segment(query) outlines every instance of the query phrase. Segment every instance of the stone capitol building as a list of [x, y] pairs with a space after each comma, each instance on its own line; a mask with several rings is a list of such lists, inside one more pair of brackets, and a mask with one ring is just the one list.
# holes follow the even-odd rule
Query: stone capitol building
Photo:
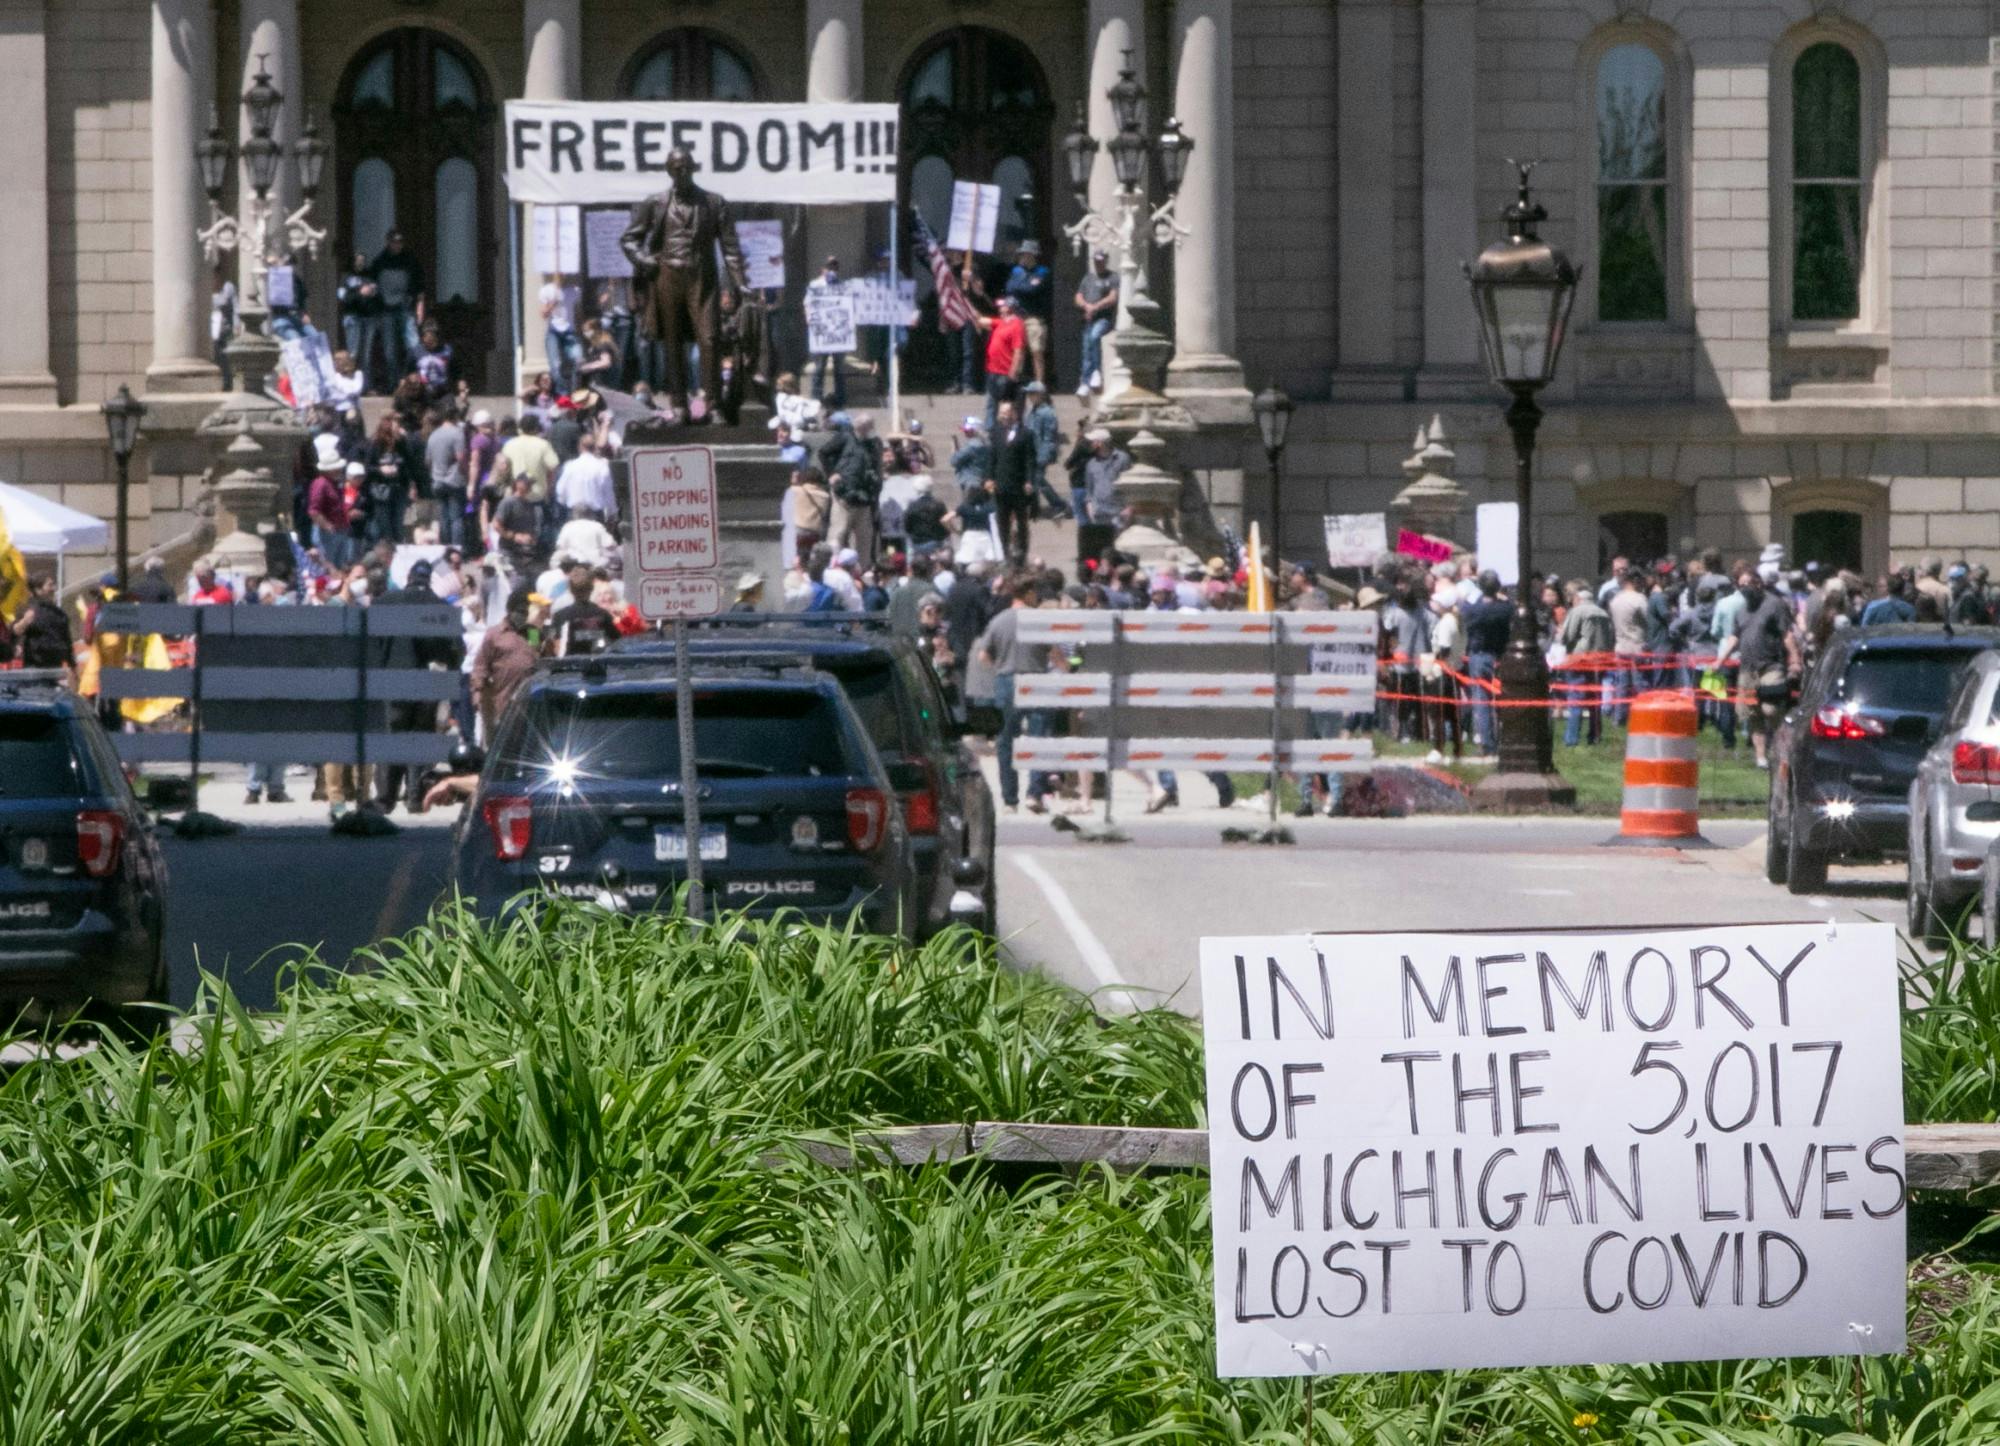
[[[1285, 556], [1323, 558], [1322, 516], [1384, 509], [1402, 488], [1411, 437], [1436, 417], [1455, 457], [1465, 543], [1476, 502], [1512, 498], [1512, 457], [1499, 396], [1485, 378], [1463, 264], [1498, 236], [1518, 159], [1534, 158], [1547, 236], [1584, 267], [1560, 375], [1546, 393], [1534, 522], [1537, 562], [1566, 574], [1710, 544], [1736, 555], [1782, 541], [1793, 558], [1876, 571], [1931, 550], [2000, 568], [2000, 355], [1995, 349], [2000, 8], [1983, 0], [966, 0], [0, 0], [0, 191], [0, 476], [108, 518], [116, 475], [98, 405], [125, 383], [150, 407], [133, 474], [134, 556], [160, 551], [178, 573], [229, 527], [216, 486], [221, 449], [198, 429], [220, 400], [209, 313], [213, 277], [195, 235], [211, 219], [194, 149], [214, 116], [242, 126], [241, 93], [262, 64], [285, 97], [276, 133], [289, 143], [310, 116], [330, 147], [314, 215], [329, 243], [304, 269], [307, 310], [330, 331], [338, 271], [400, 228], [429, 275], [432, 304], [477, 395], [504, 398], [542, 360], [529, 275], [513, 271], [499, 117], [507, 99], [858, 100], [903, 104], [901, 194], [940, 228], [953, 176], [1001, 185], [1006, 238], [1041, 240], [1065, 302], [1082, 269], [1061, 234], [1078, 216], [1059, 144], [1081, 102], [1096, 116], [1128, 50], [1158, 119], [1177, 114], [1196, 143], [1178, 206], [1189, 236], [1151, 270], [1177, 349], [1167, 388], [1223, 440], [1195, 478], [1220, 520], [1277, 519]], [[883, 216], [800, 207], [787, 218], [791, 291], [832, 251], [858, 272], [887, 232]], [[1275, 500], [1247, 400], [1274, 381], [1299, 403]], [[1074, 387], [1077, 337], [1064, 317], [1051, 344], [1057, 379]], [[1102, 156], [1091, 200], [1108, 205], [1112, 182]], [[70, 581], [94, 574], [102, 558], [70, 558]]]

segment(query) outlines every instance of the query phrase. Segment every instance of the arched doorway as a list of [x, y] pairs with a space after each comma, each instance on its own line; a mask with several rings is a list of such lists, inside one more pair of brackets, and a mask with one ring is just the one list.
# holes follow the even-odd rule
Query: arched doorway
[[666, 32], [635, 57], [621, 82], [620, 93], [628, 99], [660, 101], [716, 100], [747, 101], [758, 98], [758, 86], [749, 60], [722, 38], [702, 29], [689, 27]]
[[[941, 240], [947, 232], [954, 179], [996, 184], [1001, 189], [995, 256], [986, 259], [988, 287], [996, 296], [1019, 241], [1032, 238], [1043, 244], [1045, 259], [1052, 259], [1051, 132], [1055, 113], [1044, 71], [1028, 47], [1011, 36], [984, 27], [964, 26], [940, 33], [911, 59], [897, 88], [904, 112], [901, 200], [921, 214]], [[956, 339], [939, 337], [928, 325], [911, 335], [910, 367], [919, 377], [956, 376]]]
[[427, 28], [409, 27], [389, 32], [358, 53], [343, 75], [335, 106], [338, 261], [343, 269], [354, 254], [376, 255], [389, 231], [398, 230], [426, 273], [427, 310], [453, 347], [458, 370], [478, 392], [490, 389], [488, 360], [494, 345], [496, 300], [506, 292], [496, 263], [503, 250], [495, 233], [492, 199], [495, 108], [490, 89], [474, 59], [450, 39]]
[[1800, 566], [1809, 561], [1819, 563], [1826, 569], [1862, 572], [1865, 557], [1864, 520], [1860, 512], [1848, 509], [1820, 508], [1793, 515], [1790, 555]]

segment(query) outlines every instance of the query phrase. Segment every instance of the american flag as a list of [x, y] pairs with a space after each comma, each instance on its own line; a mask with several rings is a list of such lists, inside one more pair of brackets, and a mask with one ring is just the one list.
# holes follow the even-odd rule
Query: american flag
[[919, 259], [929, 266], [938, 297], [939, 331], [957, 331], [972, 323], [974, 315], [973, 309], [952, 272], [949, 260], [921, 213], [913, 213], [915, 233], [915, 248]]

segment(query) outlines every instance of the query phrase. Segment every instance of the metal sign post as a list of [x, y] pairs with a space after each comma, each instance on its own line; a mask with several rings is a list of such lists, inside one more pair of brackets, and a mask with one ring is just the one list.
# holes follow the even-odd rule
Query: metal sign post
[[715, 467], [712, 450], [703, 446], [644, 448], [629, 454], [634, 564], [627, 572], [638, 580], [637, 603], [643, 618], [673, 624], [677, 732], [688, 916], [697, 922], [706, 921], [706, 904], [700, 848], [702, 835], [688, 620], [723, 612]]
[[676, 617], [673, 621], [680, 784], [688, 888], [687, 909], [689, 917], [698, 923], [705, 921], [704, 885], [700, 852], [701, 826], [694, 718], [694, 696], [689, 655], [689, 631], [686, 617]]

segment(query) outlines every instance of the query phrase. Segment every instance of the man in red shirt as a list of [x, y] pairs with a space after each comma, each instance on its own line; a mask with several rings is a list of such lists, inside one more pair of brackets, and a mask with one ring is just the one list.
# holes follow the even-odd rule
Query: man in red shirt
[[999, 314], [996, 318], [974, 317], [978, 326], [989, 333], [986, 354], [986, 422], [989, 436], [993, 434], [1000, 402], [1013, 399], [1028, 358], [1026, 326], [1014, 297], [1003, 296], [998, 300]]

